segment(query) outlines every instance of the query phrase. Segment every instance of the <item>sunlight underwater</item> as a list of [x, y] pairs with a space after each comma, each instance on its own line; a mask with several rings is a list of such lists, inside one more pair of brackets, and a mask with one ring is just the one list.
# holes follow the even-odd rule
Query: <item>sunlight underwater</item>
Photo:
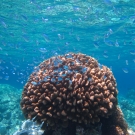
[[84, 0], [42, 0], [22, 0], [10, 1], [0, 0], [0, 9], [0, 135], [22, 135], [26, 134], [31, 135], [80, 135], [135, 135], [135, 81], [134, 77], [135, 71], [135, 7], [134, 0]]

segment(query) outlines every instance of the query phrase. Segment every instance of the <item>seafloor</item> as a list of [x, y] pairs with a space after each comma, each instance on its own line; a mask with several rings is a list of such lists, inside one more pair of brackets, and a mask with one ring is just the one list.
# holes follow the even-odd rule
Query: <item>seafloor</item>
[[[24, 120], [23, 114], [22, 113], [20, 109], [20, 102], [21, 94], [22, 90], [21, 89], [17, 89], [7, 84], [0, 84], [0, 120], [0, 135], [7, 135], [5, 134], [11, 135], [16, 131], [18, 130]], [[135, 135], [135, 89], [130, 89], [127, 94], [128, 95], [124, 96], [119, 95], [118, 100], [119, 98], [119, 105], [123, 112], [125, 118], [128, 124], [129, 128], [129, 134], [131, 135]]]

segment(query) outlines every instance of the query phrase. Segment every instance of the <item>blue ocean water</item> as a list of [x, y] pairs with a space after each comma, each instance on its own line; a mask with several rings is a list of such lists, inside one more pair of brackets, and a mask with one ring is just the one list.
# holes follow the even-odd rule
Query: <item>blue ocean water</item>
[[[131, 103], [128, 100], [135, 90], [135, 46], [135, 7], [134, 0], [22, 0], [24, 1], [18, 0], [14, 1], [8, 0], [1, 0], [0, 3], [0, 87], [0, 91], [1, 95], [8, 95], [4, 100], [0, 99], [2, 105], [7, 105], [8, 110], [0, 109], [0, 119], [1, 135], [6, 134], [4, 128], [7, 132], [14, 128], [15, 125], [19, 125], [22, 120], [24, 120], [22, 113], [16, 116], [11, 113], [13, 109], [10, 105], [14, 105], [14, 109], [20, 107], [18, 98], [21, 97], [21, 94], [23, 87], [27, 81], [29, 76], [33, 71], [36, 66], [40, 64], [44, 60], [53, 56], [62, 55], [71, 52], [77, 53], [80, 52], [96, 58], [98, 62], [111, 68], [117, 82], [119, 93], [122, 97], [120, 101], [124, 100], [131, 104], [135, 103], [135, 96], [132, 97]], [[129, 123], [135, 131], [135, 114], [132, 108], [133, 112], [128, 108], [131, 113], [125, 112], [125, 116]], [[18, 122], [13, 123], [13, 119]], [[13, 98], [15, 102], [11, 102]], [[7, 90], [6, 94], [3, 92]]]

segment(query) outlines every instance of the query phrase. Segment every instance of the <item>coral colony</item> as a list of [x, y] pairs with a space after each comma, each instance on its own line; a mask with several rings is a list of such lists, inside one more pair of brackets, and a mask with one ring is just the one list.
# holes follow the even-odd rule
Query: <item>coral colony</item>
[[126, 122], [124, 120], [123, 115], [120, 109], [117, 105], [118, 104], [117, 97], [118, 92], [116, 87], [117, 85], [114, 77], [112, 73], [109, 68], [100, 64], [93, 58], [83, 54], [79, 54], [70, 53], [63, 56], [56, 56], [42, 62], [39, 66], [35, 68], [34, 72], [30, 75], [29, 79], [25, 86], [22, 94], [21, 105], [22, 110], [24, 114], [27, 119], [33, 119], [35, 116], [35, 121], [41, 124], [43, 122], [42, 128], [45, 135], [53, 135], [57, 134], [72, 135], [100, 135], [102, 132], [102, 135], [128, 135]]

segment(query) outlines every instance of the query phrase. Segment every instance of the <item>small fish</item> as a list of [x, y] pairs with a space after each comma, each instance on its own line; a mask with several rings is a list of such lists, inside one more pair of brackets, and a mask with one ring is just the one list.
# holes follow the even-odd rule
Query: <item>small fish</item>
[[127, 66], [128, 64], [128, 60], [125, 60], [126, 64]]
[[29, 42], [29, 40], [27, 36], [25, 35], [22, 36], [25, 41], [25, 42]]
[[115, 46], [118, 47], [119, 47], [119, 44], [117, 40], [116, 39]]
[[25, 15], [21, 15], [21, 16], [26, 22], [28, 19]]
[[53, 9], [53, 6], [49, 6], [45, 9], [49, 10]]
[[75, 6], [73, 8], [74, 11], [79, 11], [81, 9], [79, 7]]
[[69, 42], [66, 42], [65, 45], [68, 46], [69, 44]]
[[130, 53], [130, 54], [135, 55], [135, 50], [131, 50]]
[[50, 19], [42, 17], [43, 22], [47, 23], [46, 22]]
[[103, 54], [104, 57], [107, 58], [108, 58], [108, 55], [107, 54]]
[[112, 29], [109, 29], [109, 33], [112, 34], [113, 34], [113, 33]]
[[124, 73], [128, 73], [129, 72], [127, 68], [122, 68], [122, 69]]
[[12, 73], [14, 76], [16, 74], [13, 70]]
[[46, 53], [47, 52], [46, 48], [39, 48], [39, 51], [43, 53]]
[[104, 40], [105, 44], [109, 46], [113, 46], [114, 44], [114, 42], [109, 40]]
[[20, 75], [25, 75], [22, 73], [20, 73]]
[[110, 34], [110, 33], [107, 32], [104, 36], [104, 38], [109, 38]]
[[61, 38], [61, 34], [57, 34], [59, 38], [60, 40]]
[[49, 42], [49, 37], [45, 34], [43, 34], [43, 36], [46, 42]]
[[97, 49], [99, 47], [99, 43], [98, 42], [94, 42], [94, 45]]
[[7, 24], [3, 21], [1, 21], [2, 26], [5, 28], [7, 28]]

